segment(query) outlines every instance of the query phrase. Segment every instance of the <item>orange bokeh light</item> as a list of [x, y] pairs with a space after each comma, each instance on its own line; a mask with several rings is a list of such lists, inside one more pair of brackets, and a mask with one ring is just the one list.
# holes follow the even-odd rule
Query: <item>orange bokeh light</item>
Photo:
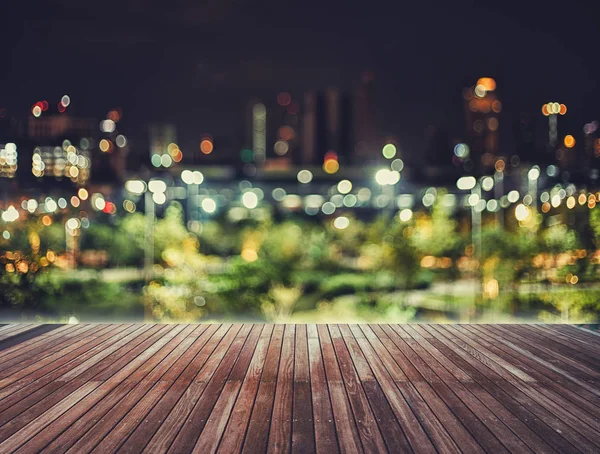
[[560, 104], [559, 111], [559, 112], [561, 115], [565, 115], [567, 111], [567, 108], [565, 104]]
[[576, 142], [575, 138], [571, 135], [567, 135], [564, 139], [564, 143], [565, 147], [569, 148], [573, 148], [574, 147]]
[[550, 115], [550, 111], [549, 111], [547, 103], [542, 106], [542, 112], [544, 116], [548, 116]]
[[487, 77], [482, 77], [484, 78], [480, 78], [477, 82], [477, 85], [482, 85], [485, 89], [487, 91], [494, 91], [496, 88], [496, 82], [493, 78]]
[[213, 143], [209, 140], [207, 139], [203, 139], [200, 145], [200, 149], [202, 153], [206, 154], [210, 154], [213, 150]]
[[339, 164], [337, 160], [333, 159], [329, 159], [325, 161], [323, 165], [323, 169], [326, 173], [331, 174], [332, 174], [336, 173], [339, 169]]

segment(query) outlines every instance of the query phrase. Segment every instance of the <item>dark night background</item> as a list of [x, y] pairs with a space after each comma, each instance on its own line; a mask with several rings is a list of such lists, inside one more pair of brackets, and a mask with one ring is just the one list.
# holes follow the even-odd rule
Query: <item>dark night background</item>
[[[495, 77], [504, 107], [501, 118], [501, 152], [512, 145], [511, 125], [522, 111], [537, 114], [543, 103], [556, 100], [570, 109], [563, 128], [579, 136], [584, 123], [598, 118], [600, 98], [596, 81], [600, 72], [598, 10], [593, 1], [545, 2], [421, 2], [417, 4], [404, 2], [278, 1], [252, 2], [244, 0], [173, 1], [109, 0], [94, 3], [72, 0], [22, 1], [4, 5], [0, 106], [23, 116], [41, 98], [55, 102], [66, 92], [73, 99], [73, 112], [96, 117], [120, 105], [130, 136], [140, 144], [147, 140], [146, 122], [168, 120], [177, 123], [181, 148], [196, 147], [203, 133], [232, 135], [241, 124], [244, 107], [250, 97], [274, 98], [282, 89], [299, 98], [306, 89], [331, 86], [352, 87], [366, 68], [374, 72], [378, 127], [382, 133], [397, 135], [405, 154], [418, 153], [426, 146], [426, 130], [430, 124], [460, 136], [464, 125], [461, 90], [483, 76]], [[134, 151], [147, 159], [147, 149]]]

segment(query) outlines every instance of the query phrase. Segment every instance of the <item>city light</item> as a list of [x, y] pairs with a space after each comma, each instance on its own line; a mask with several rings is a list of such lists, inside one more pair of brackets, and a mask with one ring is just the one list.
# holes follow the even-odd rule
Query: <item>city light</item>
[[12, 222], [16, 221], [19, 217], [19, 215], [18, 211], [14, 206], [10, 205], [7, 209], [7, 210], [2, 213], [2, 220], [6, 222]]
[[399, 182], [401, 177], [399, 171], [385, 169], [381, 169], [376, 172], [375, 177], [376, 182], [382, 186], [390, 185], [394, 185]]
[[200, 149], [203, 154], [210, 154], [213, 150], [213, 145], [212, 141], [208, 139], [205, 139], [201, 141], [200, 145]]
[[153, 180], [149, 181], [148, 186], [149, 191], [153, 193], [163, 193], [166, 191], [167, 187], [166, 183], [164, 181], [154, 179], [156, 180]]
[[406, 209], [401, 210], [399, 213], [399, 218], [402, 222], [406, 222], [410, 221], [413, 215], [413, 213], [411, 209], [406, 208]]
[[540, 171], [539, 167], [535, 166], [530, 169], [528, 173], [528, 179], [533, 181], [537, 180], [540, 176]]
[[395, 157], [397, 152], [397, 149], [395, 145], [391, 143], [388, 143], [383, 147], [382, 152], [383, 156], [388, 159], [391, 159]]
[[337, 188], [338, 192], [342, 194], [348, 194], [352, 189], [352, 183], [348, 180], [343, 180], [338, 183]]
[[211, 198], [207, 197], [202, 200], [201, 206], [204, 211], [210, 214], [214, 213], [215, 212], [217, 207], [215, 201]]
[[490, 191], [493, 189], [494, 185], [494, 181], [493, 177], [491, 177], [487, 176], [489, 177], [484, 177], [481, 181], [481, 185], [482, 189], [486, 191]]
[[341, 217], [337, 217], [333, 222], [333, 225], [335, 228], [340, 230], [345, 229], [349, 226], [350, 222], [348, 218], [344, 216], [339, 216]]
[[246, 208], [251, 209], [256, 208], [258, 204], [258, 199], [257, 195], [253, 192], [247, 191], [249, 192], [245, 192], [242, 196], [242, 202]]
[[564, 144], [566, 148], [572, 148], [575, 146], [576, 142], [575, 138], [571, 135], [567, 135], [564, 139]]
[[153, 200], [155, 204], [161, 205], [165, 203], [166, 201], [166, 196], [164, 192], [153, 192], [152, 197]]
[[129, 192], [135, 194], [140, 195], [144, 193], [146, 189], [146, 184], [144, 181], [140, 180], [129, 180], [125, 182], [125, 189]]
[[303, 169], [305, 170], [300, 170], [297, 175], [297, 178], [300, 183], [307, 184], [311, 182], [313, 178], [313, 174], [309, 170]]
[[522, 222], [528, 219], [530, 215], [530, 209], [526, 206], [522, 204], [519, 204], [515, 209], [515, 216], [518, 221]]
[[469, 190], [474, 188], [477, 182], [476, 178], [471, 176], [465, 176], [467, 177], [462, 177], [458, 179], [456, 185], [459, 190]]

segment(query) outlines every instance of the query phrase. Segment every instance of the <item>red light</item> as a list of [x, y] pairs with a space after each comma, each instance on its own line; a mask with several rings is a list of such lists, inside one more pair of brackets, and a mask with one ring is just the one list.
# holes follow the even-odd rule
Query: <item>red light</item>
[[58, 110], [60, 113], [64, 113], [66, 111], [66, 107], [60, 102], [58, 104]]
[[36, 102], [34, 105], [34, 107], [37, 106], [41, 109], [43, 110], [43, 103], [41, 102]]
[[277, 101], [279, 105], [283, 106], [287, 106], [290, 104], [291, 100], [291, 96], [290, 94], [286, 92], [281, 92], [277, 97]]
[[41, 102], [41, 107], [43, 111], [47, 111], [48, 109], [48, 102], [45, 100]]
[[109, 214], [113, 214], [116, 212], [116, 208], [114, 204], [111, 202], [106, 202], [103, 212]]
[[336, 160], [337, 162], [338, 157], [336, 152], [332, 150], [330, 150], [325, 154], [324, 161], [332, 160]]

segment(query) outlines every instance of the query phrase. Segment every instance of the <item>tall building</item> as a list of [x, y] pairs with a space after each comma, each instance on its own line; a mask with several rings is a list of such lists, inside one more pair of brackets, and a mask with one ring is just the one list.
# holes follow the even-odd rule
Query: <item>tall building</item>
[[541, 156], [536, 147], [534, 122], [531, 114], [527, 113], [522, 113], [513, 125], [513, 131], [515, 142], [515, 150], [517, 154], [522, 162], [535, 163], [541, 164], [539, 162]]
[[357, 90], [356, 95], [355, 125], [356, 133], [354, 147], [353, 160], [358, 164], [366, 160], [376, 159], [380, 156], [376, 125], [376, 112], [373, 97], [374, 72], [366, 71], [362, 74], [361, 83]]
[[331, 88], [322, 92], [312, 91], [306, 93], [304, 99], [305, 104], [302, 124], [303, 130], [303, 150], [301, 162], [308, 165], [322, 165], [327, 155], [335, 154], [341, 164], [348, 164], [352, 155], [353, 141], [353, 130], [352, 99], [350, 94], [335, 88]]
[[499, 115], [502, 109], [502, 105], [496, 94], [496, 83], [494, 79], [487, 77], [478, 79], [476, 86], [463, 89], [466, 126], [466, 139], [469, 146], [471, 155], [476, 171], [484, 172], [493, 169], [499, 153]]

